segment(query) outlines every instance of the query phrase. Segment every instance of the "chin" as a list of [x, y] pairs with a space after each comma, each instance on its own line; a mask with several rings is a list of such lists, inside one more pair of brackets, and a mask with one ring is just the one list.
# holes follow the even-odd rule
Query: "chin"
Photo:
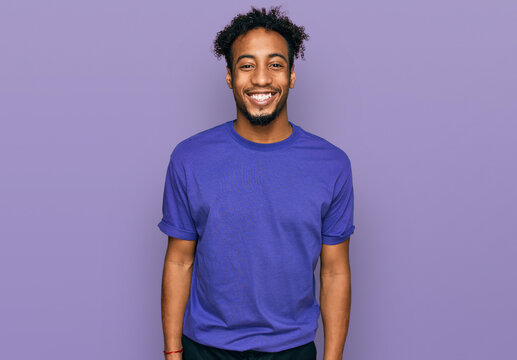
[[[251, 125], [258, 126], [266, 126], [272, 122], [277, 117], [278, 113], [277, 109], [267, 113], [258, 111], [255, 113], [251, 113], [246, 105], [241, 104], [237, 107]], [[252, 109], [255, 110], [257, 109]]]
[[269, 124], [275, 120], [278, 114], [276, 111], [274, 111], [270, 113], [253, 115], [251, 114], [247, 111], [245, 111], [244, 114], [245, 116], [252, 125], [265, 126]]

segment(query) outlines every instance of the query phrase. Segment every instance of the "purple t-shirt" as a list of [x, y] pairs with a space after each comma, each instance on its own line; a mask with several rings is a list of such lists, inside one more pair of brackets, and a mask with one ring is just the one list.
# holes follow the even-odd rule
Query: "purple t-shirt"
[[314, 341], [320, 310], [316, 297], [314, 272], [323, 244], [337, 244], [344, 241], [354, 232], [353, 217], [354, 201], [350, 160], [344, 151], [319, 136], [310, 133], [289, 121], [294, 130], [289, 137], [279, 142], [263, 144], [249, 141], [238, 134], [231, 120], [198, 133], [180, 142], [172, 152], [166, 175], [163, 202], [163, 218], [158, 226], [166, 235], [186, 240], [197, 240], [190, 295], [185, 311], [183, 333], [196, 342], [218, 348], [241, 351], [249, 350], [276, 352]]

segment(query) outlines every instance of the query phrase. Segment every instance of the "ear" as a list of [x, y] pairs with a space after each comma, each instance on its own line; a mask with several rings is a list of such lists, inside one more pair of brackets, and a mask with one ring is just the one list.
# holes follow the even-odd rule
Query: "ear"
[[290, 78], [290, 82], [289, 86], [290, 88], [294, 88], [295, 81], [296, 79], [296, 75], [294, 71], [294, 64], [293, 64], [291, 69]]
[[226, 80], [227, 84], [230, 89], [232, 89], [232, 77], [231, 72], [229, 67], [227, 65], [226, 70], [227, 68]]

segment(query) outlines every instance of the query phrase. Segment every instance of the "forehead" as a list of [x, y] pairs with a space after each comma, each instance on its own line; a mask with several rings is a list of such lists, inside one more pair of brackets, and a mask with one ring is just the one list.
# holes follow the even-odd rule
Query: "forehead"
[[260, 27], [250, 30], [244, 34], [242, 34], [237, 37], [232, 45], [232, 52], [235, 58], [244, 53], [257, 56], [266, 56], [271, 53], [275, 52], [283, 54], [287, 59], [288, 53], [288, 44], [284, 37], [278, 32]]

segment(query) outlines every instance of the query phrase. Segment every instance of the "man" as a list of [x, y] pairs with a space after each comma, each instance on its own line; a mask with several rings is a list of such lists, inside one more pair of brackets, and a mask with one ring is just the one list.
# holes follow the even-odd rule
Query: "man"
[[217, 56], [225, 56], [227, 64], [226, 81], [235, 98], [237, 118], [196, 134], [180, 142], [172, 151], [166, 177], [163, 202], [163, 218], [158, 226], [169, 237], [163, 275], [162, 312], [166, 359], [206, 360], [231, 359], [316, 360], [315, 337], [320, 308], [316, 299], [314, 271], [320, 257], [321, 313], [324, 329], [324, 360], [341, 360], [348, 327], [350, 306], [350, 273], [348, 257], [349, 238], [353, 231], [353, 193], [350, 160], [344, 151], [288, 120], [286, 103], [289, 90], [295, 82], [293, 58], [303, 54], [303, 41], [309, 39], [303, 27], [296, 26], [274, 6], [269, 12], [253, 8], [249, 13], [236, 16], [228, 26], [216, 36], [214, 49]]

